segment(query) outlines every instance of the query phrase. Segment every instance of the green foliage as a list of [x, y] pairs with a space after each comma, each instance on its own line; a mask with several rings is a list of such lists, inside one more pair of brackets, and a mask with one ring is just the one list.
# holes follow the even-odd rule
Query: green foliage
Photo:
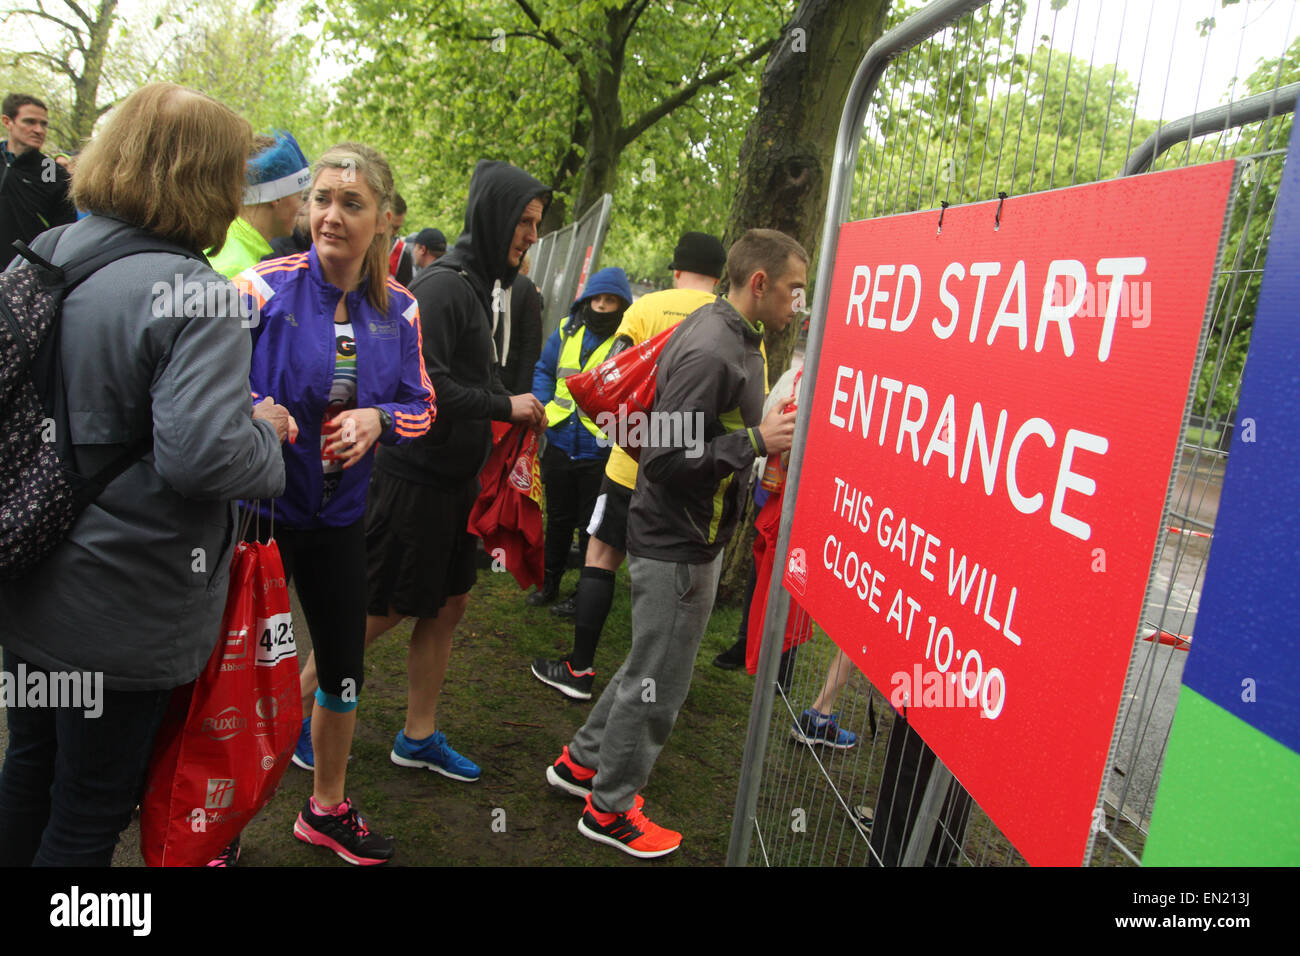
[[[691, 228], [722, 232], [740, 144], [758, 96], [754, 66], [708, 86], [658, 121], [639, 127], [657, 106], [698, 78], [753, 49], [762, 38], [775, 36], [793, 4], [784, 0], [700, 0], [696, 3], [601, 0], [517, 2], [510, 0], [461, 0], [418, 6], [383, 0], [350, 0], [330, 8], [326, 31], [332, 48], [344, 49], [348, 72], [334, 88], [333, 120], [384, 151], [393, 163], [416, 222], [436, 224], [450, 233], [459, 229], [470, 172], [478, 158], [506, 159], [556, 187], [556, 197], [571, 210], [595, 161], [612, 163], [613, 229], [602, 259], [642, 276], [661, 269], [678, 232]], [[643, 8], [622, 45], [610, 36], [627, 12]], [[617, 132], [593, 141], [602, 121]], [[536, 24], [523, 8], [536, 12]]]
[[[884, 74], [870, 113], [855, 179], [853, 218], [864, 218], [992, 199], [1001, 191], [1017, 195], [1119, 176], [1130, 153], [1158, 128], [1156, 122], [1136, 115], [1136, 85], [1116, 65], [1089, 62], [1043, 41], [1031, 49], [1016, 48], [1026, 4], [1012, 3], [962, 18], [941, 42], [923, 44], [898, 59]], [[1292, 121], [1289, 115], [1172, 146], [1151, 167], [1158, 170], [1230, 157], [1243, 160], [1242, 175], [1227, 230], [1203, 367], [1196, 391], [1195, 412], [1216, 419], [1233, 415], [1257, 300], [1273, 207]], [[1280, 58], [1261, 61], [1235, 97], [1264, 92], [1300, 79], [1300, 40]], [[1212, 17], [1198, 24], [1203, 36], [1216, 28]], [[896, 21], [913, 11], [901, 7], [892, 14]]]
[[241, 113], [258, 132], [280, 127], [292, 133], [310, 159], [343, 137], [325, 115], [326, 91], [312, 81], [315, 52], [310, 38], [294, 30], [288, 18], [272, 9], [256, 9], [251, 0], [212, 0], [186, 17], [158, 67], [158, 77], [203, 91]]

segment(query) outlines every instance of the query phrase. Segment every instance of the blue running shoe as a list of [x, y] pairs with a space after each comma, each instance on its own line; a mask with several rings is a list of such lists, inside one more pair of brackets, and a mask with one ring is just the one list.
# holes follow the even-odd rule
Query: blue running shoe
[[392, 762], [400, 766], [433, 770], [455, 780], [466, 782], [476, 782], [482, 772], [477, 765], [452, 749], [447, 743], [445, 735], [441, 730], [423, 741], [411, 741], [405, 736], [404, 731], [398, 731], [391, 755]]
[[792, 729], [792, 737], [799, 743], [828, 746], [834, 749], [850, 749], [856, 745], [857, 735], [851, 732], [838, 727], [838, 714], [823, 714], [810, 707], [802, 713], [799, 719]]
[[303, 718], [301, 732], [292, 759], [292, 763], [301, 768], [310, 771], [314, 771], [314, 753], [311, 734], [311, 715]]

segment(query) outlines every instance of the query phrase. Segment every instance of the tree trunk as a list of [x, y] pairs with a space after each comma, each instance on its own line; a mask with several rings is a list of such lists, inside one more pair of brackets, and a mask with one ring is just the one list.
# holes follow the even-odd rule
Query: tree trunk
[[[751, 122], [740, 155], [739, 185], [734, 197], [724, 237], [728, 246], [750, 228], [775, 228], [795, 237], [813, 258], [808, 277], [815, 275], [816, 252], [823, 226], [834, 148], [842, 109], [855, 72], [866, 50], [883, 32], [890, 0], [802, 0], [764, 66], [758, 111]], [[753, 540], [752, 514], [746, 512], [727, 551], [721, 584], [723, 597], [735, 600], [744, 597]], [[765, 333], [769, 386], [788, 368], [800, 324], [793, 322], [782, 332]]]
[[83, 65], [80, 76], [71, 76], [75, 93], [71, 122], [73, 140], [76, 147], [81, 148], [92, 136], [95, 123], [100, 115], [97, 103], [104, 58], [109, 41], [117, 0], [101, 0], [97, 14], [89, 31]]

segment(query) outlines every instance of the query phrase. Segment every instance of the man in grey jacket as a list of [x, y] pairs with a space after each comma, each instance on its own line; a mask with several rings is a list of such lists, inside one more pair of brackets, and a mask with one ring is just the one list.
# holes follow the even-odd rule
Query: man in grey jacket
[[[765, 389], [765, 361], [760, 349], [764, 326], [783, 330], [793, 318], [806, 280], [807, 254], [795, 240], [775, 230], [750, 230], [732, 246], [726, 262], [731, 291], [683, 319], [661, 355], [653, 414], [666, 423], [690, 417], [694, 427], [678, 429], [679, 442], [642, 449], [638, 477], [629, 512], [627, 535], [628, 568], [632, 579], [632, 648], [586, 721], [546, 775], [551, 784], [587, 800], [578, 831], [639, 858], [663, 856], [679, 847], [682, 835], [652, 823], [641, 810], [640, 794], [687, 695], [696, 655], [714, 603], [724, 547], [734, 531], [754, 458], [790, 449], [795, 415], [775, 410], [760, 422]], [[649, 430], [662, 436], [672, 430], [666, 426]], [[703, 434], [703, 447], [686, 438]]]

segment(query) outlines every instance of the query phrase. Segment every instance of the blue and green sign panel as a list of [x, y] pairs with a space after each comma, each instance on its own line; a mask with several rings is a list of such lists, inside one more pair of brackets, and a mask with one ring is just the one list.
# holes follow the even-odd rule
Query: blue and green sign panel
[[1300, 124], [1295, 124], [1276, 205], [1271, 237], [1202, 598], [1143, 859], [1144, 865], [1300, 865]]

